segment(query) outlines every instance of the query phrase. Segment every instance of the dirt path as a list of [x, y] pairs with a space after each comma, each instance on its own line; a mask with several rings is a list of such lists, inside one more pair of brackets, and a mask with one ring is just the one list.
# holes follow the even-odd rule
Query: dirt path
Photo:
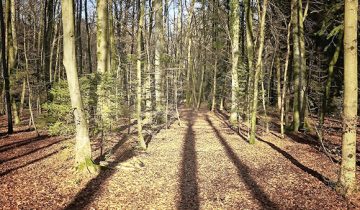
[[[45, 153], [43, 160], [22, 168], [20, 172], [14, 170], [9, 172], [0, 165], [1, 175], [0, 190], [8, 193], [0, 195], [0, 201], [5, 209], [9, 208], [68, 209], [348, 209], [356, 209], [354, 205], [347, 205], [346, 201], [332, 190], [328, 181], [336, 179], [338, 166], [332, 163], [322, 154], [309, 145], [290, 140], [281, 140], [270, 134], [266, 136], [260, 137], [256, 145], [250, 145], [242, 138], [226, 126], [222, 115], [204, 111], [196, 112], [189, 110], [182, 110], [183, 125], [179, 126], [175, 123], [167, 130], [163, 130], [151, 140], [147, 153], [138, 155], [134, 157], [132, 152], [120, 150], [129, 137], [121, 135], [115, 144], [112, 157], [108, 159], [109, 167], [114, 168], [128, 162], [135, 167], [103, 170], [98, 175], [78, 183], [72, 181], [71, 164], [69, 158], [63, 163], [53, 164], [65, 154], [60, 152], [52, 154], [51, 151], [55, 152], [64, 147], [64, 142], [58, 143], [56, 139], [43, 145]], [[1, 156], [5, 151], [0, 150], [0, 158], [3, 162], [6, 157]], [[10, 146], [0, 146], [0, 148], [6, 148]], [[48, 145], [52, 150], [45, 149]], [[36, 141], [43, 142], [42, 138]]]
[[[94, 207], [98, 209], [112, 208], [129, 209], [346, 209], [348, 204], [330, 188], [322, 177], [336, 178], [336, 173], [331, 172], [331, 164], [325, 157], [306, 145], [301, 145], [290, 142], [281, 146], [291, 149], [295, 147], [299, 150], [305, 150], [296, 156], [305, 160], [300, 162], [295, 157], [288, 153], [274, 142], [264, 140], [256, 145], [250, 145], [243, 139], [231, 130], [222, 122], [221, 117], [205, 111], [199, 112], [188, 110], [183, 110], [183, 126], [173, 125], [170, 129], [161, 131], [151, 142], [147, 154], [140, 157], [145, 166], [142, 170], [134, 171], [125, 171], [114, 173], [108, 181], [99, 189], [96, 195], [83, 194], [69, 207]], [[316, 161], [322, 161], [320, 168], [314, 163]]]

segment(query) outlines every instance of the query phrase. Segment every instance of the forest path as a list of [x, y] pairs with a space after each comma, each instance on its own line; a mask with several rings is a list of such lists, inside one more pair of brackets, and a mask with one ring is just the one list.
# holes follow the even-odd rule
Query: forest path
[[168, 129], [158, 133], [149, 145], [148, 154], [139, 157], [146, 167], [136, 171], [120, 171], [115, 173], [105, 182], [94, 196], [82, 195], [82, 199], [77, 199], [75, 207], [94, 207], [98, 209], [112, 208], [125, 209], [346, 209], [347, 205], [343, 198], [336, 194], [321, 176], [336, 179], [336, 172], [325, 156], [307, 145], [277, 139], [273, 137], [273, 142], [263, 139], [255, 145], [249, 145], [244, 139], [227, 127], [220, 115], [202, 110], [198, 112], [184, 108], [181, 112], [183, 125], [179, 126], [176, 122]]
[[[326, 156], [307, 143], [294, 137], [283, 140], [272, 134], [259, 136], [256, 145], [249, 145], [246, 140], [229, 128], [226, 123], [226, 115], [219, 113], [213, 113], [205, 110], [195, 111], [188, 109], [181, 109], [182, 127], [176, 122], [167, 129], [162, 130], [152, 138], [146, 153], [138, 154], [131, 149], [136, 141], [136, 131], [133, 126], [131, 135], [120, 132], [109, 139], [112, 155], [105, 156], [110, 168], [101, 170], [99, 174], [92, 175], [79, 180], [73, 172], [73, 141], [44, 135], [38, 138], [34, 132], [21, 130], [10, 136], [0, 136], [0, 209], [149, 209], [348, 209], [357, 209], [352, 205], [347, 205], [346, 201], [331, 188], [327, 179], [336, 180], [339, 165], [331, 163]], [[98, 145], [94, 144], [95, 157], [98, 156]]]

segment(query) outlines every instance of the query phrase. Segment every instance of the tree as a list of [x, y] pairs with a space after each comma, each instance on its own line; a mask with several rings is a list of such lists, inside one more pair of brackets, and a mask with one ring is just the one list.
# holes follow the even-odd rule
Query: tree
[[292, 4], [291, 13], [292, 26], [293, 52], [293, 72], [294, 90], [293, 111], [293, 129], [296, 133], [299, 129], [300, 125], [300, 91], [300, 87], [301, 61], [300, 47], [299, 42], [300, 44], [299, 37], [299, 0], [292, 0]]
[[339, 180], [338, 183], [338, 188], [340, 192], [346, 195], [351, 195], [356, 189], [356, 140], [357, 118], [358, 94], [358, 77], [357, 73], [358, 63], [357, 57], [358, 55], [357, 51], [358, 11], [358, 0], [345, 0], [344, 42], [344, 83], [343, 128], [342, 157]]
[[44, 35], [43, 46], [44, 64], [42, 69], [43, 71], [44, 80], [46, 93], [47, 92], [51, 89], [51, 85], [50, 80], [51, 82], [49, 70], [51, 70], [50, 66], [51, 60], [50, 52], [51, 50], [51, 44], [53, 37], [54, 17], [54, 0], [45, 0], [45, 5], [47, 6], [45, 15], [46, 14], [47, 15], [44, 19]]
[[239, 1], [237, 0], [230, 0], [230, 11], [231, 43], [231, 76], [232, 80], [231, 89], [231, 106], [230, 121], [233, 125], [237, 123], [238, 115], [238, 93], [239, 89], [238, 88], [239, 84], [238, 79], [238, 72], [239, 50], [239, 41], [240, 19], [239, 14], [240, 12]]
[[[255, 72], [253, 67], [254, 57], [254, 47], [253, 26], [253, 19], [252, 10], [250, 2], [250, 0], [245, 0], [244, 2], [245, 6], [246, 34], [246, 40], [247, 60], [248, 75], [247, 86], [247, 90], [248, 94], [247, 99], [248, 112], [250, 113], [251, 109], [250, 105], [252, 100], [252, 91], [253, 80]], [[250, 119], [250, 116], [247, 118]]]
[[92, 64], [91, 47], [91, 38], [89, 22], [88, 17], [88, 2], [89, 1], [85, 0], [85, 22], [86, 26], [87, 40], [87, 51], [88, 63], [89, 73], [92, 73]]
[[256, 143], [255, 142], [256, 134], [256, 125], [258, 97], [258, 83], [260, 75], [262, 62], [262, 58], [264, 47], [265, 31], [266, 23], [266, 19], [267, 5], [268, 1], [264, 0], [263, 2], [260, 23], [260, 30], [259, 28], [260, 33], [259, 42], [259, 46], [257, 60], [255, 74], [253, 86], [253, 98], [252, 102], [251, 123], [251, 127], [249, 143], [252, 144]]
[[63, 63], [65, 67], [67, 78], [71, 101], [72, 109], [74, 115], [76, 128], [76, 132], [75, 157], [75, 165], [78, 170], [82, 170], [87, 169], [91, 172], [96, 170], [96, 167], [92, 161], [91, 148], [88, 128], [88, 124], [86, 118], [83, 106], [80, 90], [78, 77], [77, 70], [76, 53], [75, 36], [75, 23], [73, 1], [71, 0], [62, 0], [62, 11], [63, 33], [63, 42], [64, 48]]
[[154, 63], [155, 67], [155, 90], [156, 108], [157, 112], [161, 112], [163, 108], [163, 101], [162, 80], [162, 76], [164, 75], [162, 66], [163, 52], [164, 44], [164, 40], [163, 35], [164, 37], [163, 24], [163, 11], [162, 0], [154, 0], [153, 3], [153, 7], [155, 14], [155, 26], [154, 30], [155, 44], [155, 59]]
[[10, 101], [10, 88], [9, 75], [7, 61], [6, 50], [6, 46], [5, 42], [6, 38], [6, 29], [4, 20], [3, 7], [2, 2], [0, 5], [0, 14], [1, 34], [1, 40], [2, 48], [1, 46], [2, 52], [1, 50], [2, 57], [1, 55], [2, 60], [3, 76], [4, 80], [5, 92], [5, 98], [7, 114], [8, 134], [13, 134], [12, 113]]
[[137, 77], [136, 102], [137, 126], [138, 124], [138, 143], [140, 148], [142, 149], [146, 149], [146, 145], [142, 134], [142, 118], [141, 114], [142, 94], [142, 82], [141, 84], [142, 78], [142, 51], [141, 47], [142, 41], [142, 32], [144, 24], [143, 25], [144, 14], [145, 0], [138, 0], [139, 7], [140, 13], [138, 21], [137, 40], [137, 63], [136, 67], [137, 71], [136, 70]]
[[[5, 12], [6, 32], [6, 47], [7, 51], [6, 52], [7, 57], [8, 73], [9, 75], [14, 74], [15, 74], [15, 70], [17, 63], [16, 64], [17, 58], [17, 53], [18, 49], [17, 42], [17, 34], [15, 24], [16, 24], [15, 9], [15, 4], [14, 0], [6, 0]], [[17, 125], [21, 122], [16, 101], [15, 100], [15, 96], [13, 93], [10, 98], [12, 108], [12, 112], [14, 119], [14, 124]]]
[[109, 72], [109, 61], [110, 57], [109, 52], [109, 28], [108, 5], [108, 0], [103, 0], [101, 1], [97, 1], [97, 9], [96, 7], [97, 15], [97, 72], [100, 78], [100, 80], [97, 86], [97, 107], [99, 111], [98, 115], [99, 114], [101, 118], [99, 123], [102, 128], [104, 123], [107, 119], [106, 105], [106, 94], [104, 93], [105, 79], [105, 74]]

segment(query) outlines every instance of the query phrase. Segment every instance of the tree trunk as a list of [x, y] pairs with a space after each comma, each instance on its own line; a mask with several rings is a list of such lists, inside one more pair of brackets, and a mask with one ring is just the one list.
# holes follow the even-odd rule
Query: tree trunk
[[344, 194], [348, 196], [355, 192], [356, 188], [356, 139], [357, 117], [358, 95], [358, 77], [357, 73], [358, 63], [357, 42], [358, 4], [358, 0], [345, 0], [344, 44], [344, 109], [343, 116], [342, 157], [339, 180], [338, 183], [340, 191]]
[[292, 0], [292, 15], [291, 13], [292, 19], [291, 17], [292, 23], [292, 27], [293, 49], [293, 72], [294, 90], [293, 111], [293, 131], [298, 132], [300, 125], [300, 77], [301, 67], [299, 39], [299, 0]]
[[26, 80], [25, 76], [22, 80], [22, 89], [20, 101], [19, 108], [19, 116], [21, 117], [23, 113], [23, 109], [25, 101], [26, 87]]
[[287, 27], [288, 27], [287, 36], [287, 50], [285, 62], [283, 77], [283, 85], [281, 99], [281, 103], [280, 122], [280, 128], [282, 137], [284, 137], [285, 130], [284, 127], [284, 117], [287, 119], [286, 115], [287, 111], [285, 108], [286, 104], [286, 98], [287, 86], [287, 82], [288, 74], [287, 76], [289, 63], [291, 49], [290, 42], [291, 34], [291, 30], [292, 20], [290, 20], [290, 21]]
[[[83, 0], [78, 0], [77, 3], [77, 21], [76, 30], [76, 34], [77, 40], [76, 38], [78, 56], [79, 61], [78, 64], [78, 69], [80, 77], [83, 73], [83, 61], [82, 44], [82, 36], [81, 31], [82, 13], [82, 2]], [[85, 0], [86, 1], [88, 0]]]
[[[253, 26], [253, 17], [252, 10], [250, 2], [250, 0], [245, 0], [244, 5], [245, 3], [245, 10], [246, 30], [246, 40], [247, 60], [248, 75], [247, 86], [247, 91], [245, 92], [248, 92], [247, 97], [247, 111], [249, 115], [250, 115], [251, 111], [252, 93], [252, 88], [254, 76], [255, 71], [253, 67], [254, 57], [254, 47]], [[250, 117], [251, 116], [246, 117], [250, 120]]]
[[281, 67], [280, 60], [279, 56], [276, 56], [276, 71], [277, 87], [277, 105], [278, 111], [281, 111]]
[[162, 62], [161, 60], [163, 56], [163, 48], [164, 43], [163, 38], [164, 34], [163, 27], [163, 11], [162, 0], [154, 0], [153, 3], [153, 7], [155, 14], [155, 26], [154, 30], [155, 42], [155, 59], [154, 63], [155, 67], [155, 93], [156, 109], [158, 112], [162, 112], [163, 107], [162, 100], [163, 96], [162, 89], [161, 84], [162, 86], [162, 74], [163, 76]]
[[334, 73], [334, 68], [338, 60], [340, 53], [341, 48], [341, 44], [343, 40], [343, 33], [341, 33], [338, 38], [338, 42], [337, 42], [335, 51], [329, 65], [328, 72], [328, 76], [324, 90], [324, 93], [322, 103], [322, 108], [320, 114], [320, 119], [319, 119], [321, 130], [323, 125], [325, 115], [326, 115], [329, 104], [330, 93], [332, 81]]
[[86, 118], [80, 91], [78, 76], [76, 68], [77, 68], [76, 59], [75, 32], [74, 9], [72, 0], [62, 0], [62, 10], [63, 32], [64, 39], [63, 37], [64, 52], [63, 63], [65, 67], [68, 83], [70, 95], [71, 100], [72, 110], [74, 114], [76, 130], [75, 158], [75, 165], [78, 170], [83, 170], [87, 169], [91, 172], [97, 169], [96, 168], [92, 161], [90, 141], [89, 137], [88, 126]]
[[186, 65], [187, 72], [186, 77], [187, 75], [186, 82], [186, 102], [189, 107], [191, 104], [191, 95], [192, 91], [191, 76], [193, 64], [192, 63], [192, 58], [191, 54], [192, 44], [191, 24], [193, 16], [195, 3], [195, 0], [191, 0], [191, 2], [188, 16], [187, 21], [187, 30], [185, 36], [185, 42], [187, 45], [187, 67]]
[[237, 0], [230, 0], [230, 11], [231, 43], [231, 74], [232, 82], [231, 87], [232, 85], [231, 92], [231, 103], [230, 120], [231, 124], [237, 124], [238, 116], [238, 97], [239, 93], [238, 92], [239, 90], [238, 85], [239, 87], [238, 78], [238, 71], [239, 49], [239, 39], [240, 21], [240, 17], [239, 13], [240, 13], [239, 1]]
[[54, 0], [47, 0], [46, 5], [47, 3], [46, 14], [47, 14], [45, 20], [44, 18], [45, 23], [44, 32], [44, 37], [43, 44], [44, 44], [43, 48], [44, 64], [42, 69], [44, 77], [43, 81], [45, 84], [45, 90], [47, 94], [51, 87], [50, 76], [49, 72], [50, 66], [50, 61], [51, 43], [53, 38], [54, 16]]
[[258, 94], [258, 83], [260, 75], [261, 70], [262, 56], [264, 48], [265, 31], [266, 21], [265, 23], [267, 9], [267, 5], [268, 1], [264, 0], [263, 2], [260, 22], [260, 26], [259, 31], [260, 29], [259, 45], [257, 61], [255, 75], [254, 79], [253, 92], [252, 110], [251, 113], [251, 126], [249, 143], [252, 144], [256, 143], [255, 142], [256, 134], [256, 122], [257, 114]]
[[87, 51], [88, 63], [89, 73], [91, 73], [93, 72], [92, 68], [92, 64], [91, 47], [91, 38], [89, 22], [88, 17], [88, 2], [89, 1], [85, 0], [85, 20], [87, 36]]
[[4, 20], [3, 6], [1, 1], [0, 8], [0, 18], [1, 30], [2, 54], [3, 76], [5, 85], [4, 85], [6, 109], [7, 111], [7, 118], [8, 134], [12, 134], [13, 132], [12, 112], [11, 108], [10, 97], [10, 89], [9, 74], [7, 60], [7, 56], [5, 56], [7, 51], [7, 47], [5, 43], [6, 41], [6, 32]]
[[108, 66], [109, 68], [109, 45], [108, 40], [109, 42], [108, 32], [109, 28], [108, 7], [108, 0], [104, 0], [102, 1], [97, 1], [97, 6], [96, 11], [97, 9], [97, 72], [99, 76], [99, 80], [97, 84], [97, 105], [98, 113], [100, 117], [100, 121], [101, 127], [105, 127], [102, 125], [107, 121], [108, 115], [106, 107], [107, 105], [106, 98], [106, 94], [104, 93], [105, 83], [107, 81], [104, 81], [105, 73], [109, 72]]
[[[298, 0], [299, 4], [298, 9], [299, 9], [298, 13], [299, 29], [299, 41], [300, 63], [300, 73], [299, 77], [300, 81], [299, 80], [300, 88], [299, 98], [300, 122], [300, 129], [304, 129], [306, 125], [305, 125], [307, 109], [307, 95], [306, 95], [308, 83], [307, 78], [307, 72], [306, 55], [305, 42], [304, 27], [304, 23], [306, 15], [305, 13], [304, 15], [302, 4], [302, 0]], [[307, 1], [307, 4], [309, 4], [309, 1]]]
[[144, 25], [143, 22], [144, 20], [145, 0], [137, 0], [139, 1], [140, 9], [139, 7], [140, 13], [138, 22], [137, 41], [137, 72], [136, 70], [137, 76], [137, 87], [136, 96], [137, 94], [136, 103], [137, 124], [138, 126], [138, 143], [140, 148], [145, 150], [146, 149], [146, 145], [143, 137], [142, 130], [142, 118], [141, 114], [142, 94], [141, 86], [142, 84], [142, 64], [141, 66], [142, 58], [142, 51], [141, 47], [142, 39], [142, 30]]

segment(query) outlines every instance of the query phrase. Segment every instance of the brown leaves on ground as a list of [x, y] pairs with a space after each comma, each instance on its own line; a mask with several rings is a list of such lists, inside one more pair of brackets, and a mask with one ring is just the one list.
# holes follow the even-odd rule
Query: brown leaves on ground
[[[80, 178], [73, 170], [73, 158], [72, 154], [73, 140], [47, 136], [43, 133], [38, 137], [35, 132], [29, 131], [24, 127], [17, 128], [15, 134], [9, 136], [0, 134], [0, 205], [2, 209], [349, 209], [357, 209], [358, 198], [348, 202], [331, 188], [337, 177], [339, 165], [333, 163], [309, 142], [293, 140], [297, 135], [289, 136], [284, 140], [277, 137], [275, 133], [259, 135], [256, 145], [249, 145], [243, 135], [239, 135], [228, 127], [223, 116], [219, 113], [213, 113], [202, 111], [197, 112], [185, 109], [181, 112], [183, 125], [179, 126], [176, 122], [167, 130], [162, 130], [151, 139], [147, 152], [140, 152], [135, 149], [136, 132], [133, 128], [130, 135], [121, 132], [109, 135], [104, 143], [103, 154], [100, 154], [100, 144], [94, 140], [95, 161], [105, 166], [99, 173]], [[0, 125], [0, 132], [5, 133], [4, 125]]]

